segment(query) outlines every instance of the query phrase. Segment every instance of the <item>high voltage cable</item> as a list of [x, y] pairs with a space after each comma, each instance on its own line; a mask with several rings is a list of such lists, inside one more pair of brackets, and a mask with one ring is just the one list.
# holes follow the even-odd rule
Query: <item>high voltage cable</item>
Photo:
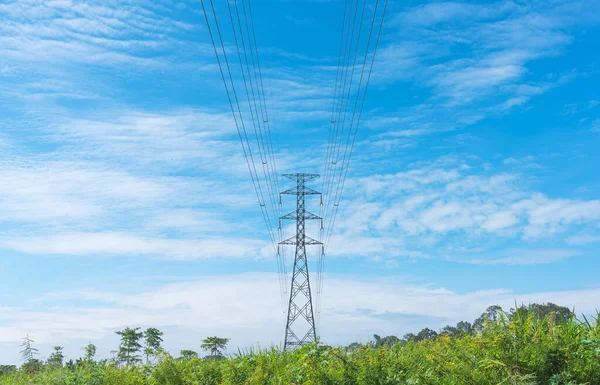
[[[247, 39], [244, 39], [244, 30], [238, 7], [237, 0], [234, 0], [236, 15], [240, 32], [245, 62], [248, 73], [248, 79], [252, 96], [252, 104], [250, 102], [250, 95], [247, 93], [248, 100], [252, 118], [254, 119], [254, 115], [251, 110], [253, 104], [257, 122], [255, 127], [255, 131], [258, 147], [260, 152], [262, 144], [262, 164], [263, 170], [270, 194], [273, 214], [276, 219], [281, 216], [281, 210], [277, 202], [277, 198], [279, 187], [277, 182], [276, 169], [272, 146], [272, 140], [269, 139], [270, 135], [270, 129], [268, 119], [268, 115], [264, 92], [264, 88], [257, 49], [256, 40], [250, 1], [246, 7], [244, 0], [241, 1], [244, 18]], [[282, 310], [284, 310], [286, 301], [285, 296], [287, 292], [286, 285], [286, 271], [285, 262], [279, 254], [279, 247], [276, 256], [278, 264], [278, 273], [280, 284], [280, 291], [282, 299]], [[227, 1], [238, 54], [240, 57], [240, 67], [243, 71], [237, 38], [235, 36], [235, 26], [229, 0]], [[251, 72], [245, 43], [247, 40], [253, 69]], [[279, 230], [279, 224], [278, 227], [279, 242], [283, 240], [283, 235]], [[252, 76], [253, 71], [256, 86], [256, 94]], [[258, 115], [257, 98], [260, 111], [260, 119]], [[243, 76], [245, 86], [247, 91], [247, 85], [245, 76]], [[250, 13], [250, 23], [248, 20], [248, 15], [247, 8]], [[250, 24], [252, 27], [252, 36], [250, 32]], [[258, 126], [258, 132], [256, 132], [256, 126]], [[254, 40], [254, 49], [252, 43]]]
[[[253, 19], [252, 6], [251, 8], [250, 0], [248, 0], [248, 9], [250, 17], [250, 22], [246, 21], [246, 26], [250, 25], [252, 29], [252, 39], [250, 42], [250, 48], [253, 40], [254, 44], [254, 50], [256, 57], [255, 77], [256, 79], [256, 66], [258, 69], [258, 73], [257, 86], [260, 79], [259, 104], [260, 102], [260, 94], [262, 94], [262, 101], [264, 108], [263, 124], [266, 132], [267, 142], [267, 151], [270, 155], [272, 176], [271, 180], [274, 185], [277, 192], [281, 191], [278, 174], [277, 167], [274, 156], [273, 143], [272, 135], [265, 94], [264, 89], [264, 85], [256, 40], [256, 34]], [[287, 291], [287, 271], [285, 254], [287, 248], [283, 248], [283, 255], [281, 255], [281, 262], [283, 270], [283, 296], [286, 297]], [[278, 232], [280, 236], [280, 241], [284, 241], [284, 234], [278, 222]], [[278, 212], [279, 217], [283, 216], [281, 205], [277, 205], [277, 202], [275, 202]], [[244, 5], [244, 0], [242, 0], [242, 5], [244, 8], [244, 14], [246, 19], [246, 8]], [[284, 306], [285, 304], [285, 299], [284, 297]]]
[[[367, 1], [364, 0], [360, 19], [356, 45], [350, 73], [350, 80], [347, 91], [347, 96], [343, 97], [345, 101], [343, 109], [343, 119], [342, 116], [342, 109], [340, 105], [338, 118], [338, 123], [341, 128], [341, 130], [338, 143], [334, 143], [334, 150], [331, 158], [333, 166], [333, 174], [337, 173], [339, 158], [339, 154], [343, 138], [349, 102], [353, 84], [355, 67], [359, 49], [365, 10]], [[325, 208], [325, 216], [327, 217], [329, 212], [332, 208], [330, 202], [329, 200]], [[331, 194], [334, 182], [334, 178], [330, 178], [330, 185], [327, 194]], [[360, 84], [357, 90], [357, 96], [360, 91]], [[350, 57], [349, 55], [347, 66], [350, 64]], [[368, 44], [365, 53], [366, 56], [368, 52]], [[349, 54], [351, 53], [352, 45], [349, 48]], [[336, 203], [334, 198], [333, 203], [335, 208]], [[342, 100], [339, 102], [343, 103], [344, 101]], [[349, 130], [351, 129], [351, 123]], [[341, 124], [339, 121], [341, 119]]]
[[[349, 0], [345, 0], [344, 11], [342, 26], [342, 32], [340, 35], [340, 44], [338, 56], [338, 62], [336, 72], [336, 77], [334, 86], [334, 90], [329, 127], [329, 132], [328, 141], [326, 149], [325, 168], [322, 180], [322, 190], [324, 194], [325, 181], [327, 177], [327, 168], [329, 156], [331, 137], [333, 130], [332, 126], [335, 122], [334, 117], [334, 112], [336, 103], [338, 86], [339, 80], [339, 75], [341, 64], [342, 50], [344, 38], [345, 27], [347, 10]], [[322, 211], [322, 205], [321, 207], [321, 213]]]
[[[255, 135], [263, 170], [268, 186], [267, 188], [271, 199], [272, 209], [274, 217], [277, 218], [278, 216], [275, 210], [276, 202], [274, 187], [272, 182], [268, 164], [264, 138], [263, 137], [263, 130], [261, 126], [261, 120], [258, 116], [258, 108], [256, 104], [256, 97], [248, 58], [241, 19], [239, 13], [239, 9], [237, 5], [237, 0], [234, 0], [238, 24], [240, 31], [240, 37], [242, 44], [244, 58], [246, 65], [246, 69], [248, 72], [248, 78], [247, 80], [242, 59], [242, 55], [240, 51], [237, 36], [235, 29], [235, 24], [231, 10], [230, 1], [227, 2], [237, 51], [245, 89]], [[254, 71], [256, 74], [256, 68], [254, 64], [254, 56], [252, 52], [252, 48], [249, 41], [250, 53], [252, 59]], [[261, 110], [261, 115], [263, 115], [262, 110], [262, 105], [259, 103]], [[248, 90], [248, 81], [250, 84], [250, 93]], [[254, 111], [251, 107], [254, 106]], [[252, 97], [249, 96], [251, 92]]]
[[[334, 99], [332, 105], [332, 117], [331, 122], [333, 126], [331, 132], [329, 144], [327, 148], [328, 152], [326, 157], [325, 174], [326, 180], [324, 184], [323, 193], [326, 198], [323, 217], [326, 220], [330, 205], [330, 199], [329, 194], [332, 188], [337, 164], [334, 160], [336, 155], [336, 146], [340, 125], [342, 128], [341, 138], [343, 134], [343, 123], [340, 122], [341, 118], [342, 108], [345, 99], [349, 98], [354, 70], [352, 68], [351, 82], [346, 93], [346, 85], [348, 81], [349, 66], [354, 43], [359, 1], [352, 0], [350, 4], [350, 13], [348, 16], [348, 26], [346, 31], [345, 24], [348, 2], [345, 3], [344, 18], [340, 43], [340, 53], [338, 56], [338, 73], [341, 65], [343, 65], [342, 73], [338, 83], [337, 73], [336, 76], [336, 88], [334, 91]], [[319, 275], [317, 283], [317, 323], [320, 324], [320, 319], [322, 288], [324, 268], [324, 247], [319, 259]], [[360, 34], [366, 1], [365, 0], [363, 5], [359, 30], [355, 53], [354, 63], [355, 63], [357, 50], [360, 42]], [[342, 61], [341, 56], [342, 51], [344, 55]], [[322, 235], [326, 235], [325, 231]]]
[[[348, 134], [338, 178], [336, 171], [339, 160], [339, 151], [343, 137], [343, 131], [340, 135], [337, 155], [333, 154], [326, 156], [326, 163], [325, 168], [329, 168], [328, 179], [326, 189], [328, 188], [324, 220], [328, 217], [329, 223], [326, 229], [325, 239], [319, 267], [320, 274], [317, 293], [317, 312], [318, 316], [317, 321], [320, 325], [320, 312], [321, 312], [323, 275], [325, 260], [324, 256], [327, 250], [336, 218], [342, 193], [344, 188], [350, 162], [354, 147], [359, 125], [362, 115], [367, 91], [380, 38], [388, 1], [386, 0], [379, 25], [379, 27], [365, 85], [362, 94], [362, 99], [360, 103], [360, 108], [355, 127], [354, 122], [360, 97], [362, 84], [369, 53], [370, 46], [379, 4], [379, 0], [376, 1], [372, 19], [359, 82], [357, 89], [352, 116], [348, 130]], [[344, 116], [342, 124], [342, 131], [345, 124], [345, 120], [351, 89], [351, 84], [348, 89], [348, 94], [344, 111]], [[354, 63], [352, 69], [351, 82], [352, 82], [357, 52], [360, 42], [360, 30], [356, 47]], [[337, 141], [337, 132], [334, 136], [333, 143], [327, 147], [329, 153], [331, 145], [335, 146]], [[333, 197], [330, 196], [337, 177], [337, 185]], [[341, 108], [342, 98], [338, 102], [334, 96], [334, 103], [340, 103], [339, 114], [341, 114]], [[364, 4], [361, 19], [361, 27], [364, 14]], [[339, 115], [335, 121], [339, 125]], [[329, 218], [329, 209], [333, 211]], [[330, 165], [328, 157], [332, 159]], [[346, 75], [349, 68], [346, 66]], [[336, 160], [334, 164], [334, 155]], [[330, 205], [333, 201], [333, 207]]]
[[[256, 34], [253, 19], [253, 15], [250, 0], [247, 0], [248, 4], [247, 8], [249, 12], [250, 22], [248, 22], [244, 0], [241, 1], [244, 8], [244, 16], [246, 20], [246, 27], [251, 26], [252, 32], [252, 39], [249, 38], [250, 45], [252, 53], [252, 40], [254, 43], [254, 50], [256, 58], [255, 77], [256, 79], [256, 68], [258, 68], [257, 88], [260, 80], [259, 104], [260, 102], [260, 96], [262, 93], [262, 101], [264, 109], [260, 111], [264, 111], [263, 122], [263, 127], [265, 128], [267, 140], [267, 151], [270, 155], [272, 177], [271, 175], [271, 182], [275, 187], [274, 195], [281, 191], [277, 169], [277, 165], [275, 161], [272, 136], [265, 94], [262, 74], [256, 39]], [[283, 282], [282, 294], [283, 300], [282, 310], [285, 314], [287, 290], [287, 270], [285, 256], [287, 252], [285, 247], [282, 255], [277, 255], [278, 260], [280, 260], [283, 274], [282, 278]], [[275, 199], [275, 205], [279, 217], [283, 216], [281, 205], [277, 205], [277, 199]], [[280, 238], [280, 242], [284, 240], [284, 235], [282, 229], [278, 222], [278, 231]], [[250, 35], [250, 30], [247, 34]]]
[[[345, 175], [341, 179], [341, 186], [338, 181], [338, 188], [336, 191], [336, 200], [338, 200], [338, 206], [334, 206], [334, 213], [331, 219], [331, 224], [329, 228], [325, 244], [325, 250], [326, 250], [331, 236], [331, 232], [334, 225], [339, 205], [339, 200], [342, 194], [347, 176], [350, 161], [353, 151], [360, 121], [362, 115], [367, 92], [371, 76], [375, 58], [387, 9], [388, 0], [385, 0], [383, 11], [382, 13], [376, 40], [364, 90], [360, 108], [349, 153], [346, 160], [346, 152], [344, 158], [346, 165], [342, 169]], [[379, 0], [376, 1], [375, 9], [370, 31], [369, 40], [369, 45], [370, 42], [376, 15], [376, 11], [378, 7]], [[367, 47], [361, 77], [360, 83], [362, 83], [365, 67], [367, 61], [368, 45]], [[353, 113], [352, 124], [359, 98], [359, 93], [358, 90], [355, 103], [355, 109]], [[349, 132], [348, 141], [350, 140], [350, 130]], [[346, 150], [349, 143], [347, 141]]]
[[[345, 0], [344, 13], [342, 23], [342, 32], [340, 35], [340, 43], [338, 55], [338, 62], [336, 72], [336, 77], [333, 89], [333, 99], [332, 103], [328, 134], [328, 141], [326, 147], [325, 165], [322, 180], [322, 186], [321, 191], [323, 192], [322, 199], [325, 192], [325, 182], [327, 178], [327, 169], [330, 149], [331, 137], [333, 131], [334, 117], [334, 111], [335, 101], [337, 97], [337, 93], [340, 68], [345, 28], [345, 24], [348, 5], [348, 0]], [[317, 330], [320, 326], [320, 303], [318, 299], [320, 292], [320, 282], [322, 279], [322, 269], [324, 256], [324, 252], [321, 250], [318, 261], [318, 266], [317, 271], [318, 275], [317, 280], [317, 292], [316, 315]], [[323, 220], [322, 218], [319, 233], [319, 241], [323, 243], [324, 233]], [[320, 215], [323, 219], [323, 210], [324, 206], [322, 201], [320, 208]]]
[[[358, 7], [358, 0], [356, 0], [355, 12], [352, 11], [354, 0], [347, 0], [344, 5], [344, 15], [342, 21], [342, 32], [340, 36], [340, 46], [338, 54], [338, 64], [336, 72], [336, 79], [334, 89], [333, 100], [331, 106], [331, 113], [329, 135], [325, 160], [325, 168], [323, 178], [323, 196], [325, 200], [321, 206], [321, 216], [324, 220], [326, 217], [329, 196], [327, 192], [329, 186], [333, 175], [332, 168], [332, 162], [339, 125], [339, 111], [342, 105], [342, 99], [346, 92], [346, 84], [348, 77], [348, 70], [347, 61], [349, 60], [354, 38], [354, 30], [356, 26], [356, 18]], [[317, 325], [320, 321], [320, 304], [319, 295], [322, 287], [324, 259], [324, 248], [319, 257], [317, 289]], [[320, 239], [325, 235], [323, 223], [319, 232]], [[349, 23], [346, 29], [346, 19]], [[354, 19], [352, 23], [352, 17], [354, 14]]]
[[[346, 87], [348, 75], [348, 67], [354, 39], [354, 33], [356, 25], [356, 17], [358, 13], [358, 0], [352, 0], [350, 7], [350, 14], [348, 18], [348, 31], [343, 49], [344, 57], [343, 71], [342, 78], [340, 78], [340, 91], [336, 101], [335, 94], [334, 97], [334, 104], [333, 127], [331, 142], [329, 148], [329, 154], [326, 160], [326, 168], [325, 172], [327, 180], [326, 181], [323, 193], [329, 199], [329, 191], [331, 188], [332, 179], [336, 172], [331, 170], [336, 168], [336, 165], [333, 161], [340, 123], [341, 111], [346, 92]], [[329, 202], [327, 199], [325, 207], [325, 217], [327, 214]], [[352, 10], [352, 4], [356, 4], [354, 12]], [[350, 33], [350, 24], [352, 24], [352, 30]], [[350, 21], [354, 14], [353, 22]], [[341, 83], [343, 77], [343, 86]]]
[[[356, 0], [356, 7], [354, 14], [352, 11], [352, 6], [355, 0], [350, 0], [350, 7], [348, 7], [349, 1], [347, 0], [344, 7], [344, 14], [342, 22], [342, 32], [340, 38], [340, 46], [338, 56], [338, 62], [331, 113], [329, 135], [328, 140], [322, 189], [325, 202], [321, 206], [321, 217], [325, 220], [329, 197], [327, 191], [333, 175], [331, 161], [333, 157], [339, 124], [339, 110], [342, 104], [342, 99], [345, 94], [345, 90], [347, 79], [348, 69], [346, 57], [349, 59], [354, 37], [354, 31], [356, 23], [356, 17], [358, 6], [358, 0]], [[317, 324], [320, 324], [320, 294], [322, 287], [324, 260], [324, 248], [319, 257], [318, 266], [317, 295]], [[325, 235], [323, 224], [321, 224], [320, 239]], [[353, 13], [355, 21], [351, 22]], [[348, 20], [348, 26], [346, 29], [346, 20]], [[352, 32], [349, 31], [352, 23]], [[341, 84], [344, 78], [344, 85]], [[343, 69], [340, 74], [341, 67]], [[348, 15], [348, 8], [350, 12]]]
[[[258, 202], [261, 208], [261, 212], [277, 257], [278, 263], [278, 271], [280, 279], [280, 290], [283, 294], [282, 273], [283, 264], [280, 260], [275, 239], [270, 218], [269, 212], [266, 207], [266, 203], [260, 182], [250, 143], [244, 121], [242, 112], [226, 52], [218, 20], [212, 0], [210, 0], [211, 9], [220, 43], [220, 47], [225, 63], [232, 91], [237, 109], [237, 115], [236, 113], [227, 81], [225, 75], [213, 33], [204, 2], [206, 0], [201, 0], [201, 4], [209, 32], [214, 51], [218, 64], [232, 114], [246, 161]], [[254, 117], [253, 113], [242, 63], [236, 36], [236, 46], [238, 50], [238, 55], [244, 79], [244, 84], [246, 91], [254, 127], [256, 132], [256, 126], [254, 126]], [[235, 37], [235, 26], [230, 6], [228, 2], [233, 31]], [[257, 135], [257, 142], [264, 170], [265, 163], [263, 157]], [[276, 203], [273, 199], [273, 209], [275, 217], [277, 217], [275, 211]], [[243, 31], [240, 23], [240, 35]], [[251, 73], [247, 62], [248, 72]], [[258, 113], [254, 98], [255, 109]], [[265, 173], [265, 180], [269, 173]], [[247, 56], [244, 51], [244, 55], [247, 61]], [[271, 157], [274, 165], [274, 156]], [[249, 77], [252, 82], [251, 74]], [[236, 4], [236, 12], [237, 10], [237, 2]], [[266, 102], [264, 106], [266, 110]], [[267, 181], [267, 189], [269, 188]], [[244, 35], [241, 35], [242, 40]], [[274, 196], [272, 192], [271, 197]]]

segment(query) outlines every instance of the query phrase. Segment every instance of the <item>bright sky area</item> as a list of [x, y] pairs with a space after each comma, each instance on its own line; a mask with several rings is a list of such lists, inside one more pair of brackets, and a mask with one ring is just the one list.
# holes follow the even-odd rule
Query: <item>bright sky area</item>
[[[65, 346], [65, 355], [76, 359], [90, 340], [105, 358], [119, 345], [114, 331], [129, 326], [156, 327], [165, 332], [165, 347], [176, 355], [182, 349], [199, 350], [200, 339], [212, 335], [231, 338], [230, 349], [282, 343], [284, 324], [275, 260], [246, 167], [199, 1], [91, 0], [19, 0], [0, 3], [0, 364], [18, 363], [21, 338], [29, 333], [45, 358], [54, 345]], [[488, 305], [552, 301], [589, 315], [599, 307], [600, 167], [600, 2], [593, 0], [546, 1], [390, 2], [350, 170], [327, 258], [320, 335], [328, 345], [370, 340], [372, 334], [397, 335], [476, 318]], [[276, 158], [280, 172], [320, 172], [323, 168], [344, 1], [257, 1], [253, 2], [257, 41], [267, 87]], [[217, 2], [217, 12], [227, 21], [223, 2]], [[292, 211], [294, 201], [283, 199], [287, 208]]]

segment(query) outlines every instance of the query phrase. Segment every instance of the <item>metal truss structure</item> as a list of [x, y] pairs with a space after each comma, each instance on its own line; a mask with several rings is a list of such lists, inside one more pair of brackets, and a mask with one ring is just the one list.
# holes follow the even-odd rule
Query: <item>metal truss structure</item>
[[323, 245], [318, 241], [305, 235], [305, 220], [323, 220], [318, 216], [305, 210], [305, 196], [310, 195], [321, 195], [321, 193], [306, 187], [305, 182], [318, 177], [318, 174], [294, 173], [296, 174], [283, 174], [283, 176], [295, 181], [297, 186], [280, 193], [290, 195], [297, 195], [296, 211], [280, 217], [280, 220], [296, 220], [296, 235], [279, 243], [281, 245], [295, 245], [296, 249], [294, 263], [287, 317], [284, 346], [285, 350], [292, 349], [316, 341], [317, 336], [316, 331], [306, 251], [306, 245]]

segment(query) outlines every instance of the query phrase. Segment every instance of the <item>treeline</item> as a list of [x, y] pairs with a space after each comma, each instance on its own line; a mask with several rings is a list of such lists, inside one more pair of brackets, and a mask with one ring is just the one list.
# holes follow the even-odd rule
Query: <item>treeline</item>
[[[495, 322], [501, 316], [511, 320], [519, 316], [526, 314], [537, 319], [551, 318], [556, 323], [561, 323], [573, 318], [575, 314], [568, 308], [551, 303], [539, 304], [522, 305], [516, 308], [512, 308], [506, 312], [499, 305], [493, 305], [487, 308], [485, 312], [471, 323], [466, 321], [460, 321], [455, 326], [447, 325], [438, 331], [426, 327], [416, 334], [408, 333], [401, 338], [394, 336], [381, 337], [375, 333], [374, 337], [374, 341], [369, 344], [376, 347], [387, 346], [392, 346], [396, 344], [405, 344], [410, 341], [419, 342], [425, 340], [431, 340], [440, 335], [446, 335], [452, 337], [460, 337], [468, 335], [473, 335], [482, 331], [488, 321]], [[353, 349], [359, 348], [364, 345], [357, 342], [349, 344], [348, 348]]]
[[[144, 331], [139, 328], [127, 328], [114, 332], [121, 337], [118, 350], [111, 351], [113, 358], [95, 361], [97, 347], [91, 342], [82, 349], [84, 354], [80, 359], [66, 361], [62, 346], [55, 346], [52, 352], [45, 361], [39, 358], [39, 350], [34, 347], [34, 340], [28, 335], [24, 337], [20, 352], [23, 363], [20, 370], [26, 373], [36, 373], [45, 368], [52, 369], [64, 368], [72, 369], [86, 365], [97, 364], [101, 366], [108, 365], [118, 367], [138, 365], [144, 363], [148, 365], [154, 364], [159, 356], [167, 353], [162, 349], [163, 332], [156, 328], [149, 328]], [[223, 358], [223, 354], [230, 339], [213, 336], [201, 341], [200, 348], [210, 353], [206, 358], [215, 359]], [[187, 360], [199, 357], [198, 351], [190, 350], [181, 350], [180, 355], [181, 359]], [[0, 376], [18, 371], [17, 365], [0, 365]]]
[[175, 385], [198, 384], [207, 385], [332, 384], [361, 385], [365, 384], [406, 385], [424, 384], [433, 385], [464, 384], [489, 385], [600, 385], [600, 325], [597, 318], [576, 318], [569, 309], [552, 304], [534, 304], [504, 311], [498, 306], [489, 307], [477, 320], [446, 326], [437, 331], [426, 328], [415, 334], [407, 334], [401, 338], [395, 336], [379, 337], [368, 343], [336, 347], [312, 344], [287, 353], [276, 347], [264, 350], [249, 350], [221, 359], [228, 339], [213, 337], [202, 340], [201, 348], [210, 354], [201, 359], [195, 351], [181, 351], [178, 358], [173, 357], [161, 347], [162, 333], [148, 333], [137, 328], [119, 331], [121, 342], [112, 359], [94, 361], [95, 349], [91, 344], [84, 348], [84, 356], [76, 361], [63, 363], [62, 349], [56, 349], [47, 360], [36, 365], [30, 364], [38, 354], [30, 339], [25, 339], [22, 351], [25, 362], [20, 370], [13, 368], [0, 377], [0, 385], [29, 385], [33, 384], [56, 385]]

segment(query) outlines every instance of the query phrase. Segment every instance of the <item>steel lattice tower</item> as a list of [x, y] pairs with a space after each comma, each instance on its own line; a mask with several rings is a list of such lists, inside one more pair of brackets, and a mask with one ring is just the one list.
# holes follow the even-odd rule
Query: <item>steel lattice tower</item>
[[280, 243], [280, 245], [295, 245], [296, 247], [287, 318], [286, 327], [284, 349], [294, 349], [299, 346], [316, 341], [317, 335], [315, 325], [306, 250], [306, 245], [322, 245], [322, 243], [305, 235], [305, 220], [320, 220], [322, 218], [305, 210], [305, 195], [318, 195], [322, 194], [305, 186], [305, 182], [318, 177], [318, 174], [311, 174], [297, 173], [295, 174], [283, 174], [283, 176], [295, 181], [297, 186], [280, 193], [282, 194], [297, 195], [296, 211], [281, 217], [280, 219], [296, 220], [296, 235]]

